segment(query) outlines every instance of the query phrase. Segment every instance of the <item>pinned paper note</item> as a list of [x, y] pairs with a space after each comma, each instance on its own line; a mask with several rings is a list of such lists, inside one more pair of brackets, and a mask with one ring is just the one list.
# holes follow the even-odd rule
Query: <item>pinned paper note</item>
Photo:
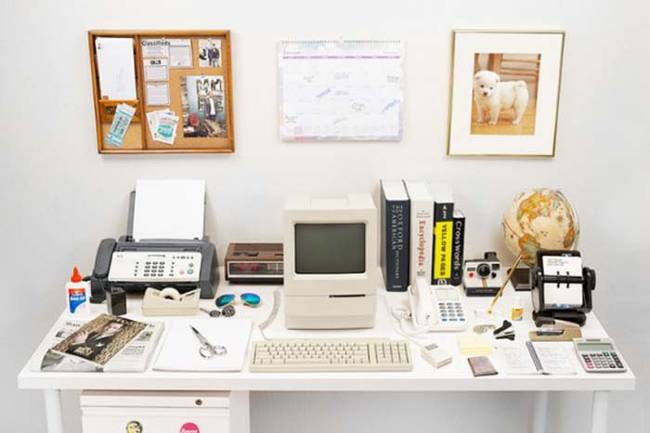
[[168, 59], [164, 58], [150, 58], [143, 60], [144, 74], [146, 81], [168, 81]]
[[189, 68], [193, 67], [192, 56], [192, 48], [190, 39], [169, 39], [169, 59], [170, 67]]
[[146, 94], [146, 106], [162, 106], [169, 105], [170, 101], [169, 96], [169, 85], [165, 82], [150, 82], [152, 83], [147, 83], [145, 88]]
[[166, 109], [164, 110], [153, 111], [147, 113], [147, 120], [152, 138], [156, 141], [159, 141], [168, 144], [173, 144], [175, 140], [177, 127], [180, 118], [172, 111]]
[[121, 146], [134, 114], [136, 110], [135, 108], [127, 104], [121, 104], [117, 105], [115, 114], [109, 131], [106, 137], [106, 143], [116, 146]]
[[113, 100], [133, 100], [137, 99], [136, 92], [136, 86], [135, 69], [133, 51], [133, 38], [97, 37], [95, 40], [100, 93], [102, 98]]

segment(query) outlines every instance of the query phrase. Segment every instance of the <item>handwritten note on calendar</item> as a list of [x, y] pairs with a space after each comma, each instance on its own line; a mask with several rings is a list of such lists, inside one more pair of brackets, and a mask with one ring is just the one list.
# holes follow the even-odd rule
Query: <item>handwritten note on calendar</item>
[[289, 41], [280, 43], [279, 56], [280, 100], [281, 106], [280, 132], [282, 139], [289, 141], [335, 140], [350, 140], [367, 141], [371, 140], [400, 141], [402, 132], [403, 73], [402, 69], [403, 45], [400, 41]]

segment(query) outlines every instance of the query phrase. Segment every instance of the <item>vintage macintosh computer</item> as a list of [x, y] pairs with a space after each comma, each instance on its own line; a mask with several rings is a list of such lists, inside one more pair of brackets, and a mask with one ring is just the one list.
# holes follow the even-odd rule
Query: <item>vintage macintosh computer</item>
[[377, 279], [377, 210], [369, 194], [350, 194], [345, 197], [336, 199], [319, 199], [306, 196], [293, 196], [288, 199], [284, 211], [284, 261], [285, 324], [288, 329], [337, 329], [374, 327], [375, 322]]
[[[305, 197], [291, 197], [284, 208], [284, 276], [285, 326], [290, 329], [337, 329], [374, 327], [377, 298], [376, 293], [378, 280], [377, 210], [371, 197], [366, 194], [348, 196], [338, 199], [320, 199]], [[248, 369], [252, 372], [356, 371], [408, 371], [414, 368], [407, 340], [392, 340], [385, 338], [312, 338], [302, 338], [260, 341], [254, 343]]]

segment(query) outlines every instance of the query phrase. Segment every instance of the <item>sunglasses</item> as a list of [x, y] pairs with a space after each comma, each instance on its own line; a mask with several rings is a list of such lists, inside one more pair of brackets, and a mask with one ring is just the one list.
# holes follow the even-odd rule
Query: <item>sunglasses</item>
[[[239, 296], [243, 304], [249, 307], [256, 307], [260, 305], [261, 299], [259, 295], [252, 293], [244, 293]], [[219, 296], [215, 301], [215, 303], [218, 308], [222, 308], [235, 302], [237, 295], [231, 293]]]

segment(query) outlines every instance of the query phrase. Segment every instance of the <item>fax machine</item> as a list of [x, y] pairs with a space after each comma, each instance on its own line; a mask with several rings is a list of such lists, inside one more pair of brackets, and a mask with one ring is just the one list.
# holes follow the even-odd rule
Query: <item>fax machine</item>
[[102, 303], [105, 298], [105, 291], [113, 287], [120, 287], [129, 292], [143, 292], [147, 287], [162, 288], [172, 286], [181, 292], [185, 292], [199, 288], [201, 298], [213, 298], [219, 280], [216, 249], [206, 235], [199, 239], [149, 239], [133, 240], [133, 218], [136, 195], [135, 191], [131, 193], [127, 234], [118, 239], [105, 239], [100, 242], [91, 279], [91, 303]]

